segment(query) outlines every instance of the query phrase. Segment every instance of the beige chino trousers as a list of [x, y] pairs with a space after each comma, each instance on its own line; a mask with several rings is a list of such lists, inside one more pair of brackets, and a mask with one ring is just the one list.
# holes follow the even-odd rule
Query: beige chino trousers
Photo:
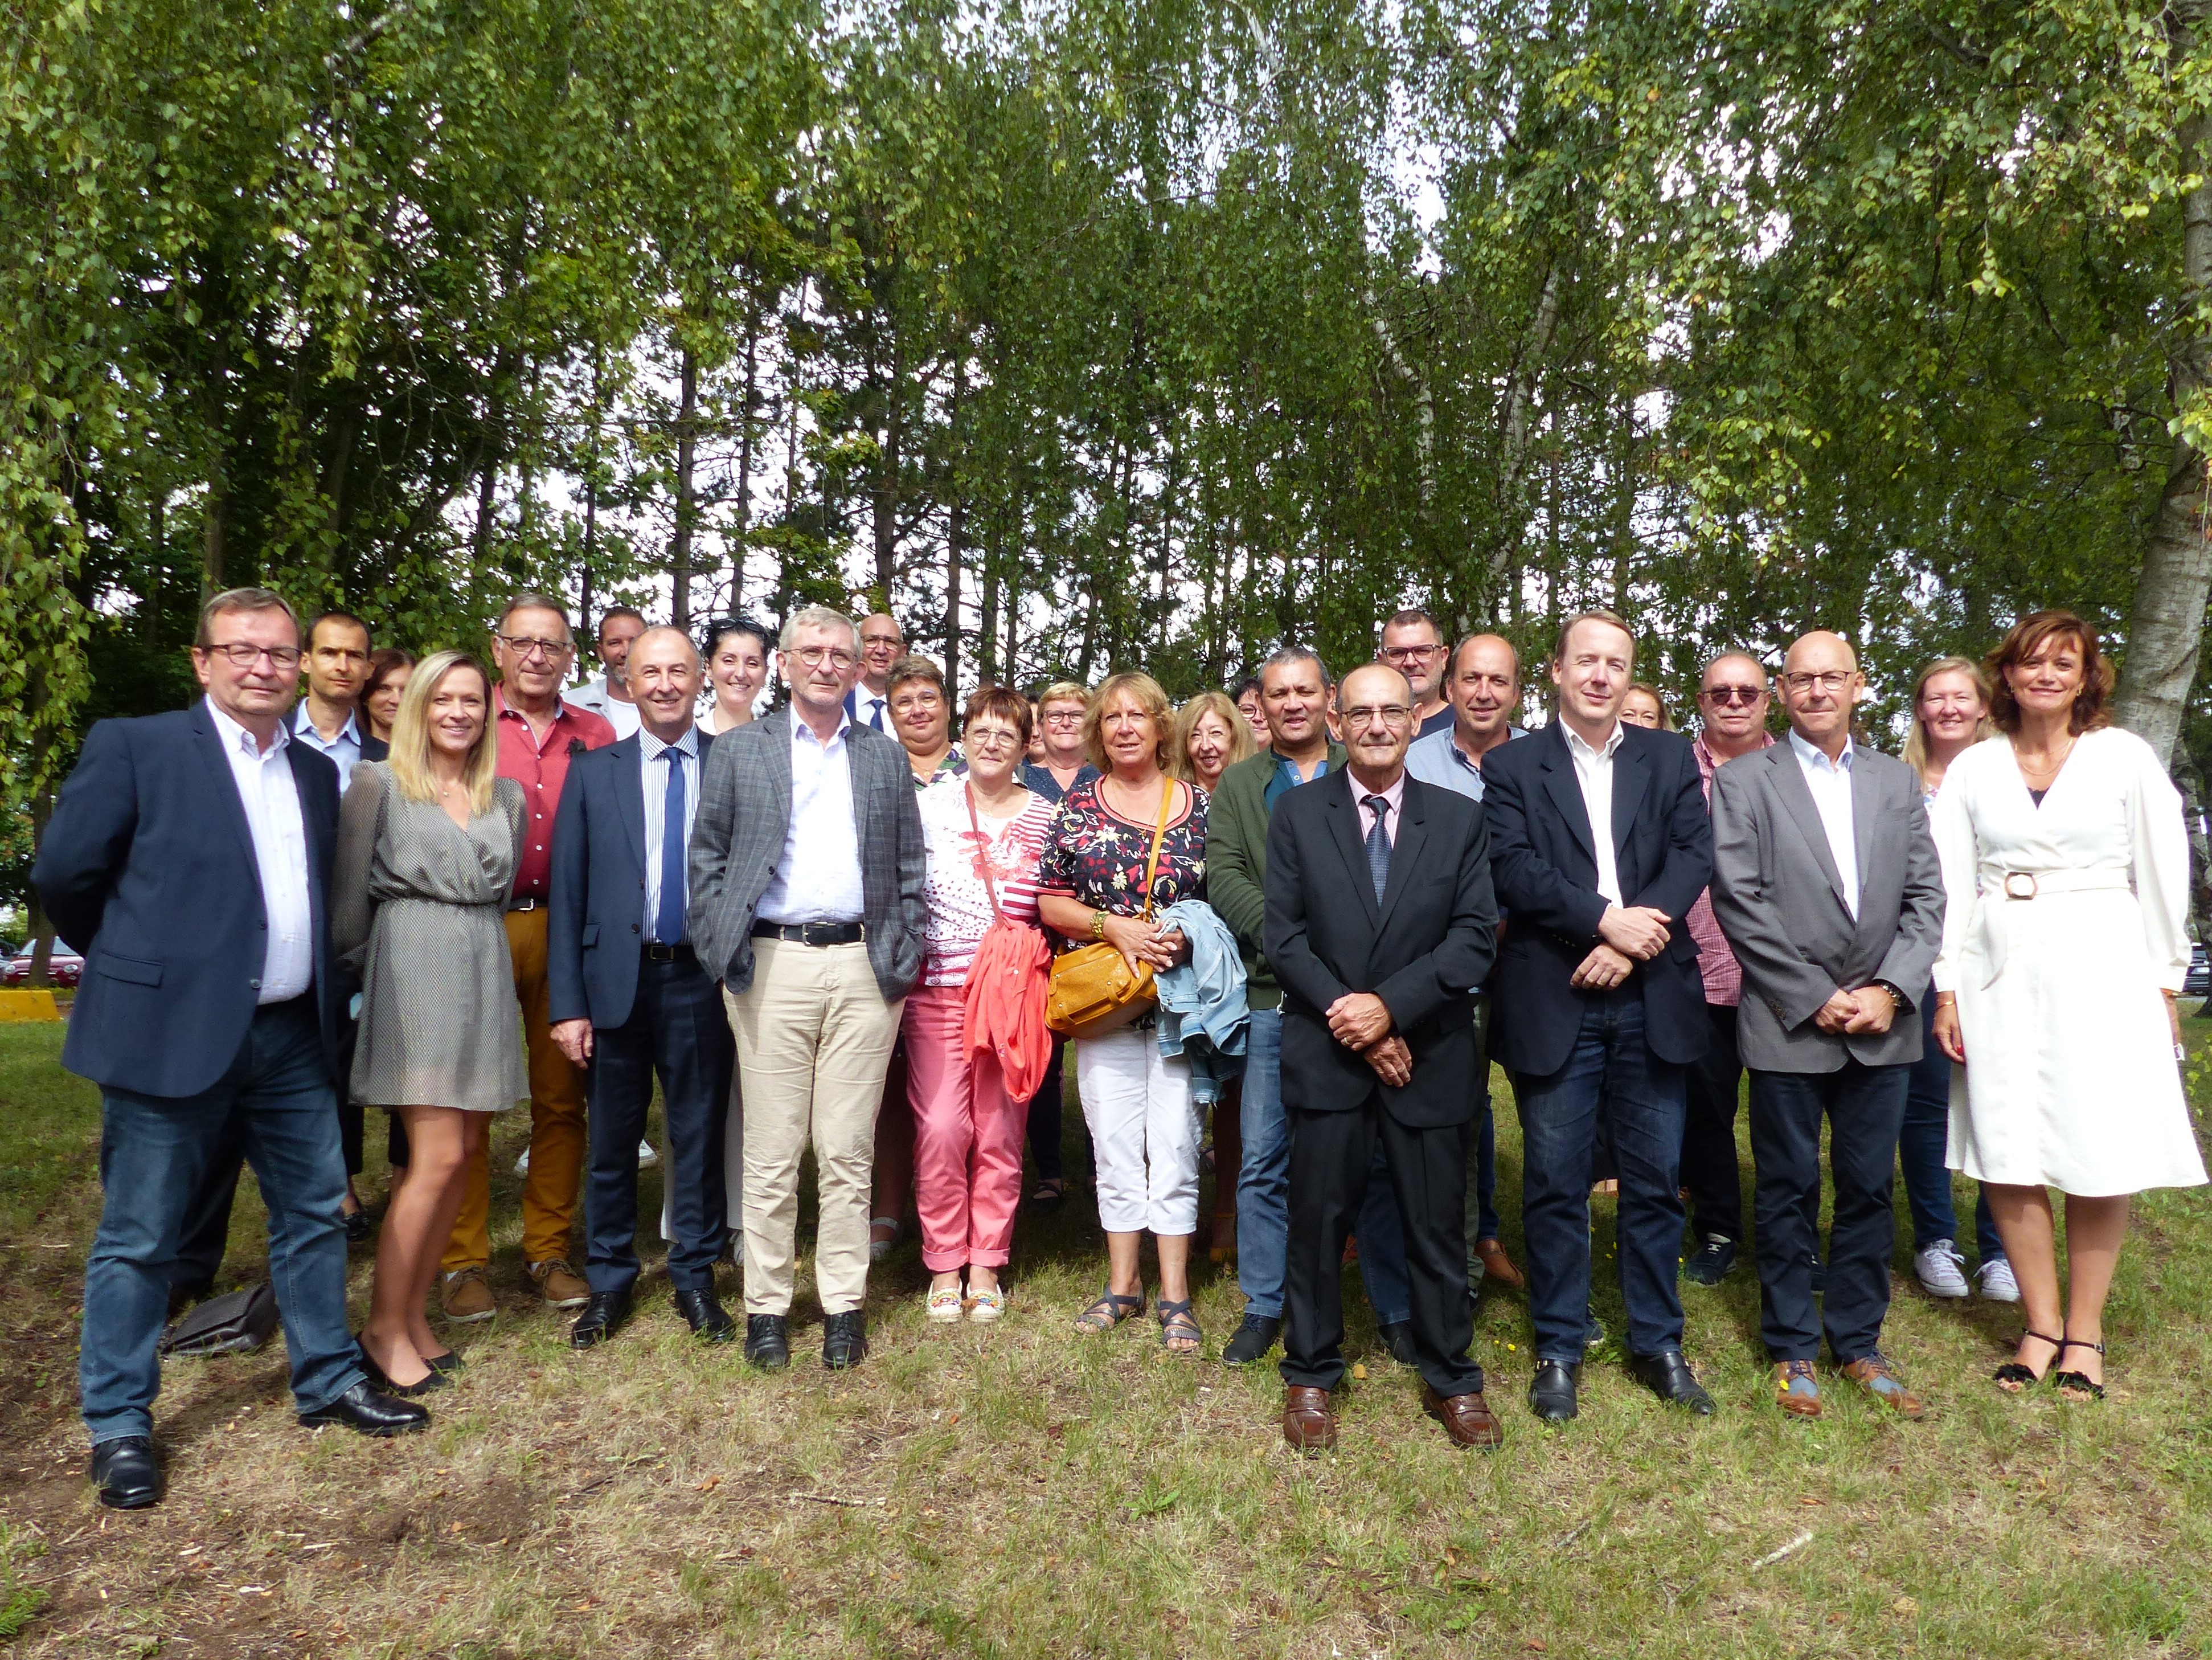
[[865, 1300], [875, 1123], [889, 1061], [899, 1028], [904, 1000], [885, 1002], [872, 973], [865, 943], [823, 947], [763, 937], [753, 941], [756, 970], [745, 993], [724, 996], [736, 1040], [744, 1108], [744, 1286], [747, 1314], [787, 1315], [793, 1298], [799, 1183], [802, 1156], [811, 1141], [817, 1160], [818, 1221], [816, 1257], [817, 1292], [824, 1315], [857, 1310]]

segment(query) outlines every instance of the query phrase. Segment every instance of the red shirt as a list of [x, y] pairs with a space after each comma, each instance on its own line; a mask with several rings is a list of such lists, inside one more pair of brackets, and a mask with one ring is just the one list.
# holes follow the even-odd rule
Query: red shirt
[[[1686, 919], [1686, 927], [1697, 946], [1707, 1004], [1734, 1008], [1741, 1004], [1742, 977], [1741, 969], [1716, 919], [1708, 890], [1700, 892]], [[1698, 765], [1709, 805], [1713, 775], [1718, 763], [1700, 734], [1693, 742], [1693, 752]], [[1775, 740], [1771, 733], [1762, 732], [1760, 747], [1771, 746]]]
[[502, 688], [495, 688], [493, 702], [498, 751], [497, 775], [516, 780], [524, 790], [527, 816], [525, 839], [512, 892], [512, 899], [545, 898], [549, 893], [550, 848], [557, 806], [574, 745], [590, 751], [616, 743], [617, 733], [610, 721], [595, 714], [562, 701], [541, 744], [524, 716], [507, 705]]

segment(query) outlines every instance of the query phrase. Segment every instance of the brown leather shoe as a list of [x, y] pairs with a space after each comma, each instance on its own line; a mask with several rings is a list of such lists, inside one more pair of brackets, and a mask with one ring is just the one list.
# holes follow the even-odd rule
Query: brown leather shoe
[[1777, 1406], [1786, 1414], [1808, 1419], [1820, 1419], [1823, 1410], [1813, 1361], [1807, 1359], [1774, 1363], [1771, 1373]]
[[1524, 1275], [1513, 1262], [1497, 1238], [1477, 1240], [1474, 1249], [1476, 1256], [1482, 1266], [1485, 1277], [1515, 1291], [1525, 1290], [1527, 1282]]
[[590, 1300], [591, 1289], [587, 1282], [577, 1274], [566, 1259], [557, 1259], [530, 1266], [529, 1273], [549, 1308], [562, 1310], [584, 1307]]
[[448, 1323], [468, 1324], [490, 1320], [497, 1310], [481, 1268], [471, 1267], [442, 1275], [441, 1288], [441, 1305], [444, 1318]]
[[1423, 1385], [1423, 1406], [1427, 1414], [1442, 1423], [1453, 1443], [1488, 1451], [1502, 1445], [1504, 1437], [1500, 1425], [1480, 1390], [1443, 1398], [1431, 1385]]
[[1300, 1453], [1310, 1454], [1333, 1449], [1337, 1442], [1337, 1425], [1329, 1391], [1312, 1386], [1293, 1386], [1286, 1388], [1283, 1415], [1283, 1433], [1287, 1444]]
[[1871, 1352], [1866, 1356], [1841, 1366], [1841, 1372], [1875, 1398], [1907, 1420], [1917, 1420], [1926, 1415], [1927, 1405], [1907, 1388], [1890, 1361], [1878, 1352]]

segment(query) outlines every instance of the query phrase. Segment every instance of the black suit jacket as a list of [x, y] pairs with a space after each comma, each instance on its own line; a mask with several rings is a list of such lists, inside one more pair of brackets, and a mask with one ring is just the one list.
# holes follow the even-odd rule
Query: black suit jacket
[[[557, 811], [551, 853], [548, 927], [550, 1019], [589, 1018], [595, 1027], [619, 1027], [630, 1018], [638, 981], [647, 885], [642, 758], [640, 739], [634, 734], [613, 745], [573, 757]], [[700, 777], [702, 781], [713, 736], [702, 729], [697, 733]]]
[[[258, 871], [245, 810], [205, 701], [181, 712], [101, 721], [92, 728], [47, 826], [32, 879], [60, 937], [79, 945], [87, 960], [63, 1050], [64, 1067], [103, 1085], [164, 1098], [192, 1096], [213, 1085], [236, 1060], [254, 1014], [266, 952], [267, 926]], [[327, 1059], [337, 1079], [348, 1037], [344, 1006], [349, 994], [329, 951], [327, 888], [337, 818], [337, 769], [327, 757], [295, 741], [284, 748], [298, 792], [307, 842], [313, 985]]]
[[[1497, 921], [1482, 804], [1407, 777], [1385, 894], [1376, 902], [1349, 774], [1334, 774], [1280, 797], [1267, 829], [1264, 952], [1285, 992], [1281, 1073], [1285, 1105], [1307, 1110], [1353, 1110], [1379, 1091], [1386, 1111], [1410, 1128], [1441, 1128], [1472, 1121], [1482, 1058], [1469, 993], [1488, 976], [1494, 953]], [[1382, 1086], [1364, 1059], [1331, 1036], [1325, 1011], [1346, 992], [1370, 992], [1381, 997], [1413, 1053], [1413, 1078], [1402, 1090]]]
[[[1503, 745], [1485, 756], [1483, 769], [1492, 870], [1498, 897], [1510, 916], [1492, 991], [1492, 1053], [1512, 1072], [1540, 1077], [1566, 1064], [1587, 999], [1570, 984], [1571, 974], [1598, 942], [1597, 927], [1608, 903], [1599, 892], [1592, 830], [1562, 723], [1555, 721], [1524, 741]], [[1659, 909], [1673, 919], [1668, 943], [1657, 958], [1637, 966], [1628, 984], [1642, 992], [1649, 1047], [1662, 1060], [1683, 1064], [1703, 1056], [1710, 1039], [1696, 948], [1686, 926], [1688, 911], [1711, 877], [1712, 836], [1698, 769], [1690, 741], [1680, 735], [1624, 725], [1624, 740], [1613, 757], [1612, 838], [1624, 903]]]

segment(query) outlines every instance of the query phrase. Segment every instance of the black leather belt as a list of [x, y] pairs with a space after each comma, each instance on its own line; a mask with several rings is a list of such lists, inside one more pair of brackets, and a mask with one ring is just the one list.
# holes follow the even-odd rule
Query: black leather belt
[[818, 947], [848, 945], [862, 941], [865, 937], [865, 923], [859, 921], [841, 923], [818, 922], [789, 925], [756, 921], [750, 931], [753, 938], [769, 938]]
[[647, 942], [641, 946], [644, 960], [663, 963], [696, 962], [696, 952], [691, 944], [680, 942], [673, 945]]
[[505, 909], [510, 912], [528, 912], [545, 908], [549, 903], [545, 898], [535, 897], [509, 898]]

